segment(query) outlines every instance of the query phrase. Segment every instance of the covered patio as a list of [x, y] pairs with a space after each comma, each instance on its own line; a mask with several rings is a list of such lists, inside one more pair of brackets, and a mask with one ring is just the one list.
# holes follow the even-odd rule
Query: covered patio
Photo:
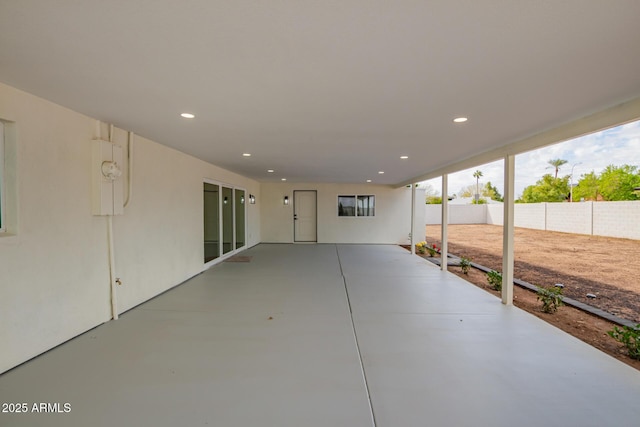
[[[175, 288], [123, 314], [119, 321], [102, 325], [4, 374], [0, 380], [1, 402], [28, 402], [30, 414], [1, 414], [5, 425], [92, 426], [122, 425], [187, 426], [501, 426], [635, 426], [639, 417], [640, 373], [584, 343], [513, 306], [501, 304], [498, 299], [394, 245], [316, 245], [260, 244], [242, 253], [239, 262], [223, 262]], [[32, 404], [42, 402], [70, 403], [69, 413], [32, 413]]]

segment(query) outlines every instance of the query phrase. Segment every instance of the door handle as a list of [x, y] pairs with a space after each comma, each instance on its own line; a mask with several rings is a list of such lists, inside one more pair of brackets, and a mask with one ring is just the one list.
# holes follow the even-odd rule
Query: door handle
[[299, 219], [297, 218], [297, 214], [294, 214], [294, 220], [295, 220]]

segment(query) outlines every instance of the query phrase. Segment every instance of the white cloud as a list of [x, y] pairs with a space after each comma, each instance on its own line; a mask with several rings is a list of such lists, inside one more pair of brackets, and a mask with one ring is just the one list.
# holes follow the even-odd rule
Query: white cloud
[[[592, 171], [599, 173], [610, 164], [619, 165], [626, 164], [640, 166], [640, 120], [623, 125], [522, 154], [516, 156], [515, 194], [518, 198], [526, 186], [534, 184], [545, 174], [553, 174], [555, 169], [548, 164], [549, 160], [559, 158], [569, 162], [560, 168], [559, 176], [570, 175], [573, 166], [574, 183], [578, 181], [581, 175], [588, 173]], [[480, 180], [481, 185], [489, 181], [503, 194], [503, 160], [474, 167], [449, 175], [449, 195], [456, 194], [463, 188], [476, 183], [473, 173], [477, 170], [482, 171], [483, 176]], [[439, 193], [441, 189], [441, 178], [426, 181]]]

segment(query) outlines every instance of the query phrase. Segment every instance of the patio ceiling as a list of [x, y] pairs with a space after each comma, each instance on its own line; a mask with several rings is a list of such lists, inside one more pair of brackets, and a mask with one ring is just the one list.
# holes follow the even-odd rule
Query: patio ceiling
[[[0, 81], [262, 182], [286, 178], [294, 182], [372, 182], [395, 185], [450, 165], [640, 96], [640, 2], [634, 0], [610, 2], [584, 0], [520, 2], [501, 0], [467, 1], [323, 1], [185, 1], [152, 0], [118, 1], [26, 0], [0, 3]], [[462, 116], [470, 118], [465, 124], [454, 124], [452, 119]], [[182, 111], [197, 115], [193, 120], [180, 118]]]

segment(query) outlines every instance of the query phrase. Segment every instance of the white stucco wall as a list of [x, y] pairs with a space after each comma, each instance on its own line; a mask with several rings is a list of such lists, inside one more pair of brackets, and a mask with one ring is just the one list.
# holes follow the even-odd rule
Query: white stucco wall
[[[97, 122], [93, 119], [0, 83], [0, 119], [14, 122], [17, 150], [17, 233], [0, 237], [0, 373], [110, 319], [110, 284], [109, 280], [106, 218], [91, 215], [91, 141], [95, 136]], [[133, 198], [122, 216], [114, 217], [116, 274], [124, 284], [118, 288], [119, 312], [124, 311], [180, 283], [203, 270], [203, 177], [241, 186], [261, 200], [259, 183], [209, 164], [138, 136], [134, 145], [135, 161]], [[260, 242], [260, 204], [249, 205], [248, 220], [249, 246]], [[114, 141], [126, 144], [126, 131], [116, 130]], [[105, 124], [102, 137], [107, 136]]]
[[[385, 186], [366, 184], [360, 185], [323, 183], [319, 184], [281, 183], [262, 183], [262, 221], [261, 228], [263, 242], [291, 243], [294, 239], [293, 222], [293, 205], [285, 206], [282, 201], [286, 194], [293, 202], [293, 190], [317, 190], [317, 219], [318, 243], [370, 243], [407, 244], [410, 230], [411, 189], [405, 187], [398, 189]], [[337, 195], [375, 195], [376, 213], [375, 217], [338, 217], [337, 206]], [[418, 240], [424, 240], [424, 211], [421, 207], [421, 202], [424, 198], [424, 190], [417, 190], [415, 225]]]

